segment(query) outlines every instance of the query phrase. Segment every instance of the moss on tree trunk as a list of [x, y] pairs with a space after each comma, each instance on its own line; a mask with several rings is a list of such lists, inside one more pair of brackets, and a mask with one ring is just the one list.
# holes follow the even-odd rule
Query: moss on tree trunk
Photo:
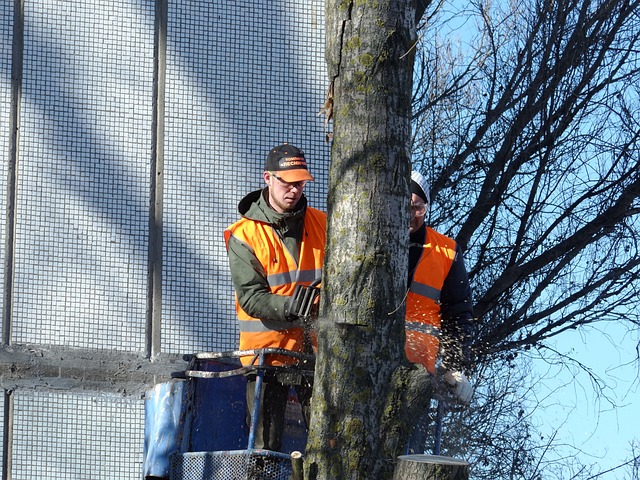
[[391, 479], [397, 455], [402, 453], [409, 429], [417, 411], [425, 409], [429, 396], [429, 381], [424, 369], [408, 365], [404, 355], [404, 302], [407, 283], [410, 157], [409, 153], [413, 56], [411, 51], [415, 40], [414, 10], [410, 1], [371, 0], [343, 1], [328, 0], [326, 4], [327, 18], [327, 61], [331, 84], [334, 127], [329, 181], [327, 254], [324, 267], [321, 318], [318, 324], [318, 356], [310, 433], [305, 463], [306, 479]]

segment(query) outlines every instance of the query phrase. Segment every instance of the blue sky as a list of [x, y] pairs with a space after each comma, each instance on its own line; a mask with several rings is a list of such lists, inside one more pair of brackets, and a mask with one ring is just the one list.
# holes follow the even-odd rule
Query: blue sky
[[[640, 396], [638, 365], [636, 361], [639, 332], [628, 332], [627, 327], [619, 324], [610, 323], [600, 325], [585, 332], [572, 331], [562, 334], [558, 339], [555, 346], [559, 351], [581, 362], [606, 384], [603, 394], [609, 397], [616, 405], [596, 394], [590, 375], [578, 368], [562, 368], [540, 361], [534, 362], [534, 374], [543, 375], [536, 389], [542, 401], [535, 417], [540, 431], [548, 436], [555, 433], [557, 442], [568, 445], [559, 452], [569, 454], [576, 453], [571, 447], [578, 449], [577, 456], [582, 463], [589, 465], [597, 465], [599, 472], [614, 467], [631, 458], [631, 441], [640, 444], [639, 414]], [[599, 480], [620, 480], [629, 478], [629, 467], [624, 467], [598, 477]]]
[[[532, 367], [531, 378], [536, 397], [533, 402], [540, 401], [533, 419], [539, 431], [547, 439], [554, 434], [556, 443], [564, 446], [556, 451], [558, 455], [576, 456], [584, 465], [596, 465], [599, 472], [615, 467], [631, 458], [631, 442], [635, 441], [640, 451], [640, 415], [638, 411], [640, 403], [638, 348], [640, 341], [640, 331], [628, 332], [628, 326], [604, 322], [598, 325], [580, 330], [564, 332], [549, 346], [581, 363], [604, 383], [603, 396], [598, 396], [589, 374], [579, 368], [553, 365], [543, 360], [526, 359], [527, 365]], [[445, 3], [444, 16], [448, 18], [438, 30], [440, 36], [454, 40], [454, 44], [464, 52], [465, 46], [473, 42], [473, 37], [476, 33], [475, 25], [469, 18], [470, 3], [451, 0]], [[600, 480], [629, 480], [629, 466], [592, 478]], [[571, 476], [563, 476], [562, 480], [570, 480]]]

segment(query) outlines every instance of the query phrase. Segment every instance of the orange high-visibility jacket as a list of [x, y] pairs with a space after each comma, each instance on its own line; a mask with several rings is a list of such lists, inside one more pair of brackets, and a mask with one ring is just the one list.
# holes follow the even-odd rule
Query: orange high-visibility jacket
[[412, 279], [407, 297], [406, 316], [406, 354], [409, 362], [422, 364], [430, 373], [435, 374], [435, 366], [439, 348], [439, 341], [441, 333], [441, 320], [440, 297], [442, 288], [456, 255], [456, 245], [455, 241], [427, 227], [425, 244]]
[[[326, 239], [326, 215], [319, 210], [307, 207], [304, 218], [304, 232], [299, 247], [299, 259], [295, 259], [286, 247], [271, 224], [243, 218], [232, 225], [224, 232], [227, 249], [230, 235], [250, 246], [255, 256], [264, 269], [271, 292], [278, 295], [291, 296], [297, 283], [308, 285], [321, 276]], [[246, 313], [241, 307], [236, 293], [236, 309], [240, 330], [240, 349], [279, 348], [300, 352], [304, 349], [304, 330], [284, 321], [255, 318]], [[278, 364], [286, 361], [283, 357], [271, 359], [270, 364]], [[249, 362], [251, 358], [242, 358], [244, 364]]]

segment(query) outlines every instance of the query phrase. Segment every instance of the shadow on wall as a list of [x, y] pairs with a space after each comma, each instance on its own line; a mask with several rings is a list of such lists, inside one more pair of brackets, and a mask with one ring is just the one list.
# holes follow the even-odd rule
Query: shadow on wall
[[[25, 4], [25, 43], [22, 100], [14, 314], [16, 343], [41, 342], [46, 334], [56, 344], [143, 351], [146, 326], [149, 211], [152, 152], [154, 28], [156, 1], [101, 3], [97, 1], [64, 3], [58, 11], [32, 1]], [[263, 159], [268, 147], [287, 140], [306, 149], [319, 184], [312, 202], [323, 209], [328, 152], [321, 118], [315, 116], [322, 103], [326, 80], [324, 57], [323, 4], [282, 1], [265, 3], [169, 2], [165, 107], [163, 226], [162, 351], [176, 353], [235, 348], [236, 332], [233, 298], [222, 237], [223, 229], [237, 218], [236, 203], [248, 191], [260, 187]], [[10, 84], [10, 64], [1, 62], [3, 83]], [[4, 46], [11, 45], [11, 26], [2, 28]], [[2, 24], [13, 18], [3, 1]]]

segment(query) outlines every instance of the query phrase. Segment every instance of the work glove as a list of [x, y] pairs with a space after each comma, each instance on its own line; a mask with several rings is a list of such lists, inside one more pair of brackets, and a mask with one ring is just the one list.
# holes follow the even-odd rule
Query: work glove
[[300, 312], [299, 303], [294, 297], [289, 297], [285, 302], [284, 308], [285, 312], [285, 317], [286, 321], [291, 322], [297, 322], [300, 318]]
[[319, 301], [320, 290], [318, 286], [319, 280], [308, 286], [298, 284], [295, 288], [293, 295], [286, 300], [285, 305], [285, 317], [288, 321], [307, 320], [312, 316], [317, 316], [317, 309]]
[[444, 381], [452, 388], [454, 395], [459, 402], [464, 405], [468, 405], [473, 397], [474, 390], [466, 376], [461, 371], [447, 371], [443, 377]]

